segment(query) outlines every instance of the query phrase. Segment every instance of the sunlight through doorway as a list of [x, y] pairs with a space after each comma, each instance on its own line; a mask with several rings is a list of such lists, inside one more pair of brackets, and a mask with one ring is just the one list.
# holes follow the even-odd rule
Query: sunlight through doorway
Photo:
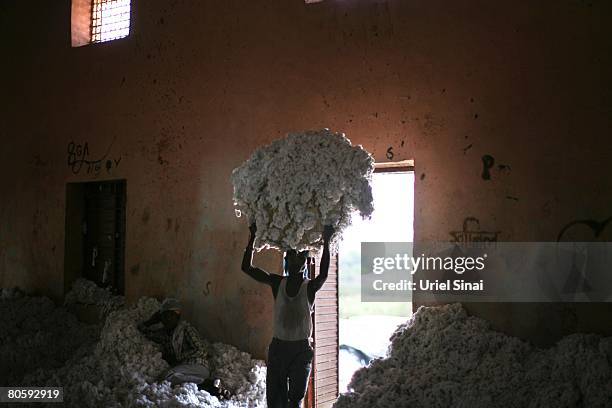
[[373, 174], [372, 187], [374, 202], [374, 212], [371, 219], [363, 220], [357, 213], [353, 214], [352, 224], [344, 233], [339, 249], [339, 393], [347, 392], [347, 387], [354, 372], [374, 358], [385, 356], [389, 342], [389, 338], [399, 324], [404, 323], [412, 313], [412, 302], [361, 302], [360, 273], [360, 262], [361, 242], [413, 242], [414, 186], [414, 173], [411, 167], [399, 168], [395, 168], [392, 172], [380, 171]]

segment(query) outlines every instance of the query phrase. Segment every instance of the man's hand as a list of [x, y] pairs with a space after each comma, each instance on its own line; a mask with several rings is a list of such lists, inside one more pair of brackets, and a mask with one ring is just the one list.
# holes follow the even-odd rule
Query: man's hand
[[137, 328], [140, 332], [144, 332], [147, 328], [146, 324], [143, 322], [141, 322], [137, 324]]
[[139, 330], [145, 329], [161, 321], [161, 316], [159, 311], [157, 311], [147, 320], [143, 322], [142, 322], [137, 326]]
[[255, 222], [253, 222], [249, 227], [249, 229], [251, 237], [255, 237], [256, 231], [257, 231], [257, 227]]
[[329, 242], [329, 241], [335, 232], [335, 228], [331, 225], [325, 225], [324, 228], [322, 235], [323, 239], [325, 242]]

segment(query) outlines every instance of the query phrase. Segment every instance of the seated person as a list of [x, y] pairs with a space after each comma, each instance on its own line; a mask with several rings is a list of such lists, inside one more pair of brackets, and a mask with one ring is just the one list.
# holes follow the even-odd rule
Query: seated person
[[[159, 311], [146, 321], [139, 324], [138, 329], [149, 339], [161, 345], [163, 358], [172, 366], [164, 375], [162, 379], [168, 381], [173, 385], [189, 382], [197, 384], [199, 389], [203, 389], [215, 396], [225, 398], [230, 398], [230, 391], [220, 388], [220, 380], [210, 378], [211, 372], [208, 362], [208, 355], [206, 346], [202, 341], [196, 329], [185, 320], [181, 319], [181, 306], [177, 299], [167, 298], [163, 302]], [[155, 329], [150, 327], [160, 322], [163, 327]]]

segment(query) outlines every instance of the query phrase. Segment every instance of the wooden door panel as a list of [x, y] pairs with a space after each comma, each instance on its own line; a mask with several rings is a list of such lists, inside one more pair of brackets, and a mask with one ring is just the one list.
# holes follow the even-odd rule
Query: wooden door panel
[[[315, 308], [313, 317], [314, 325], [314, 341], [315, 355], [313, 365], [313, 374], [311, 378], [310, 393], [312, 397], [307, 403], [310, 408], [330, 407], [336, 399], [338, 394], [338, 332], [338, 280], [337, 276], [338, 262], [337, 254], [331, 257], [328, 279], [316, 296]], [[319, 271], [320, 259], [316, 258], [312, 273], [314, 277]]]

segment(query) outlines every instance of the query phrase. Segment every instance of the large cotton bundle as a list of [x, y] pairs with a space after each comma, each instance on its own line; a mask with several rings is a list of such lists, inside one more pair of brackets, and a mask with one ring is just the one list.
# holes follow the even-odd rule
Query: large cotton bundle
[[239, 212], [246, 215], [250, 223], [256, 222], [258, 230], [256, 244], [257, 248], [270, 247], [284, 250], [291, 248], [299, 250], [320, 248], [323, 226], [329, 224], [334, 226], [339, 236], [344, 228], [349, 225], [352, 211], [357, 210], [363, 217], [370, 216], [373, 210], [370, 181], [373, 168], [373, 157], [360, 146], [352, 146], [350, 141], [343, 134], [324, 129], [319, 131], [311, 131], [290, 134], [286, 137], [256, 150], [246, 162], [233, 171], [234, 201]]

